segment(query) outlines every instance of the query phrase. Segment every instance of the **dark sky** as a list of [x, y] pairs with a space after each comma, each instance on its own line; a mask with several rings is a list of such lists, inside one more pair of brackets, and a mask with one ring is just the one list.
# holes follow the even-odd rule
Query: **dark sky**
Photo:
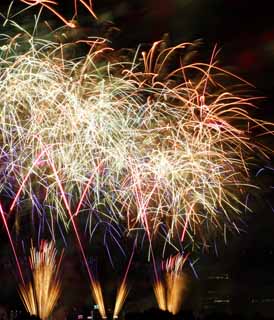
[[[201, 51], [208, 55], [216, 43], [221, 49], [220, 58], [221, 63], [256, 85], [258, 94], [267, 97], [260, 104], [259, 114], [265, 119], [274, 120], [274, 14], [271, 8], [271, 0], [254, 1], [246, 0], [130, 0], [125, 1], [109, 0], [94, 1], [94, 8], [100, 19], [98, 31], [110, 20], [121, 31], [113, 31], [112, 37], [113, 45], [117, 47], [136, 47], [140, 43], [150, 43], [159, 39], [164, 34], [168, 32], [171, 44], [176, 44], [182, 41], [193, 41], [197, 39], [202, 39]], [[244, 310], [243, 303], [250, 303], [243, 298], [248, 296], [260, 300], [274, 297], [274, 213], [270, 206], [274, 207], [274, 189], [269, 189], [252, 199], [254, 213], [243, 218], [245, 222], [244, 231], [240, 234], [231, 235], [226, 246], [220, 236], [217, 252], [214, 248], [196, 255], [200, 257], [196, 265], [200, 280], [193, 280], [193, 291], [192, 296], [194, 300], [206, 291], [208, 277], [217, 274], [229, 274], [231, 288], [228, 293], [234, 295], [235, 309]], [[268, 185], [274, 185], [274, 175], [269, 169], [258, 178], [260, 184], [265, 178]], [[263, 310], [270, 315], [274, 307], [274, 302], [270, 303], [265, 302], [258, 307], [259, 311]], [[90, 22], [83, 12], [83, 24], [87, 31], [93, 33], [94, 22]], [[140, 262], [139, 268], [148, 268], [144, 262]], [[68, 8], [59, 9], [69, 16]], [[77, 271], [72, 272], [78, 284]], [[135, 269], [139, 279], [143, 273]], [[67, 268], [76, 268], [67, 263]], [[8, 250], [5, 244], [2, 250]], [[2, 12], [5, 8], [2, 1]]]

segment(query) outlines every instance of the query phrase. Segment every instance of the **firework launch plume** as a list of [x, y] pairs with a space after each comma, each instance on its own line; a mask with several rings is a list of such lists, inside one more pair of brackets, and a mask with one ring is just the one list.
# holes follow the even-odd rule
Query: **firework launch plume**
[[104, 302], [101, 285], [99, 281], [98, 280], [94, 280], [91, 285], [91, 289], [93, 298], [97, 305], [98, 305], [98, 309], [102, 319], [106, 319], [107, 318], [106, 313]]
[[122, 283], [117, 291], [117, 296], [116, 298], [114, 311], [113, 315], [113, 319], [119, 318], [118, 317], [118, 316], [123, 306], [128, 295], [129, 291], [127, 284], [124, 282], [122, 282]]
[[167, 310], [166, 299], [166, 291], [164, 283], [159, 278], [158, 280], [154, 282], [153, 287], [154, 292], [155, 296], [159, 309], [165, 311]]
[[31, 271], [32, 277], [31, 281], [25, 284], [21, 284], [19, 287], [19, 292], [26, 309], [30, 314], [39, 316], [43, 320], [47, 319], [52, 312], [57, 302], [61, 292], [61, 286], [59, 274], [59, 268], [61, 259], [57, 265], [56, 261], [57, 251], [54, 246], [53, 242], [42, 241], [39, 249], [37, 251], [33, 246], [31, 247], [30, 262]]
[[164, 275], [161, 279], [157, 274], [156, 280], [153, 285], [154, 292], [155, 296], [159, 309], [164, 311], [166, 310], [173, 314], [177, 314], [180, 310], [183, 301], [186, 288], [187, 281], [186, 276], [183, 272], [183, 267], [189, 255], [184, 256], [179, 254], [175, 255], [166, 260], [166, 262], [162, 264], [162, 271]]
[[186, 280], [183, 274], [177, 274], [173, 272], [174, 273], [166, 273], [167, 296], [167, 310], [171, 313], [175, 315], [176, 314], [180, 311], [183, 301], [186, 288]]
[[38, 315], [37, 305], [36, 300], [35, 293], [33, 290], [33, 286], [31, 282], [28, 283], [23, 285], [20, 285], [19, 287], [19, 291], [20, 297], [24, 305], [26, 310], [32, 315]]
[[113, 316], [113, 320], [114, 319], [118, 318], [120, 312], [123, 307], [124, 304], [129, 292], [129, 289], [127, 283], [127, 278], [130, 266], [131, 266], [132, 261], [135, 251], [137, 241], [135, 238], [135, 240], [130, 258], [127, 266], [121, 283], [117, 291], [116, 299], [115, 304]]

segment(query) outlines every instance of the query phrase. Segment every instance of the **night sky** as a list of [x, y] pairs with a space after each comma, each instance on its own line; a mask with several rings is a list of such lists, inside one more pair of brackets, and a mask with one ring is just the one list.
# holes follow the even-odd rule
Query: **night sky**
[[[256, 86], [251, 94], [266, 97], [258, 101], [257, 115], [265, 120], [274, 121], [274, 14], [269, 0], [256, 1], [244, 0], [104, 0], [94, 0], [94, 9], [100, 20], [96, 23], [81, 10], [83, 22], [79, 21], [82, 36], [101, 34], [110, 29], [110, 39], [114, 48], [135, 48], [140, 44], [147, 45], [162, 38], [167, 33], [171, 45], [186, 41], [200, 41], [199, 52], [201, 59], [209, 61], [211, 52], [216, 44], [221, 50], [217, 58], [223, 67], [243, 77]], [[226, 245], [222, 236], [217, 237], [217, 244], [193, 253], [193, 261], [198, 258], [195, 267], [198, 277], [189, 269], [189, 290], [186, 302], [189, 309], [198, 308], [207, 295], [209, 289], [218, 290], [225, 296], [227, 291], [233, 302], [233, 312], [253, 314], [257, 311], [269, 316], [274, 316], [274, 170], [266, 169], [256, 178], [256, 171], [261, 168], [254, 168], [254, 182], [264, 187], [263, 191], [250, 195], [250, 203], [253, 213], [243, 214], [240, 235], [236, 231], [229, 235]], [[79, 262], [79, 253], [72, 246], [73, 241], [69, 238], [70, 248], [65, 259], [64, 268], [66, 291], [75, 294], [67, 294], [63, 302], [72, 305], [81, 303], [78, 292], [85, 292], [88, 300], [88, 288], [85, 282], [85, 271]], [[129, 296], [128, 305], [133, 310], [137, 308], [135, 298], [150, 290], [149, 299], [143, 298], [142, 308], [153, 306], [153, 293], [149, 286], [152, 270], [147, 261], [147, 250], [143, 255], [140, 249], [136, 254], [136, 258], [129, 277], [132, 285], [132, 292]], [[114, 294], [112, 289], [116, 278], [110, 274], [118, 276], [127, 262], [120, 253], [114, 258], [115, 270], [109, 265], [105, 249], [101, 249], [99, 237], [95, 242], [95, 249], [89, 249], [91, 256], [95, 250], [99, 260], [108, 265], [103, 272], [110, 296]], [[15, 296], [13, 276], [8, 267], [1, 265], [0, 284], [8, 289], [4, 291], [0, 289], [0, 303], [9, 303], [10, 298]], [[12, 256], [7, 242], [6, 235], [2, 232], [1, 237], [0, 250], [4, 263]], [[133, 243], [128, 239], [125, 246], [129, 254]], [[69, 18], [70, 7], [59, 8]], [[47, 19], [58, 26], [54, 17], [47, 13]], [[268, 146], [273, 149], [273, 137], [268, 139]], [[2, 0], [0, 12], [5, 12], [6, 8]], [[219, 281], [212, 280], [216, 275], [225, 278]], [[268, 168], [273, 166], [273, 158], [267, 164]], [[31, 21], [31, 16], [22, 21]], [[0, 26], [0, 32], [5, 33], [4, 29]], [[69, 289], [70, 284], [73, 288]]]

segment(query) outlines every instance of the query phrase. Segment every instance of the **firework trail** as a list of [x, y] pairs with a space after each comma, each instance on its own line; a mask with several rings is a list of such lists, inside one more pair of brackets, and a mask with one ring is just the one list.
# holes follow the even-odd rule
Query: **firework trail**
[[1, 200], [0, 202], [0, 211], [1, 219], [2, 219], [5, 230], [8, 236], [9, 241], [12, 249], [13, 255], [15, 259], [17, 269], [19, 273], [20, 279], [23, 285], [25, 284], [25, 283], [22, 271], [18, 257], [16, 251], [12, 238], [11, 233], [8, 226], [6, 216], [4, 211], [3, 210]]
[[[267, 148], [255, 143], [252, 135], [253, 129], [268, 133], [271, 125], [251, 117], [253, 99], [234, 94], [225, 87], [221, 79], [232, 75], [219, 68], [214, 61], [216, 53], [214, 49], [210, 63], [185, 63], [184, 54], [192, 45], [188, 43], [169, 48], [162, 41], [156, 42], [148, 52], [136, 53], [133, 62], [110, 63], [108, 53], [112, 51], [104, 39], [91, 39], [86, 43], [91, 47], [87, 56], [77, 59], [65, 59], [63, 55], [66, 46], [29, 37], [28, 41], [23, 37], [9, 38], [9, 46], [2, 47], [0, 59], [0, 114], [1, 176], [0, 187], [2, 194], [13, 198], [10, 214], [15, 206], [21, 208], [25, 199], [33, 199], [30, 195], [36, 194], [36, 199], [48, 208], [47, 213], [54, 219], [61, 219], [67, 229], [74, 224], [74, 218], [80, 214], [93, 215], [95, 209], [107, 223], [124, 223], [130, 232], [142, 228], [146, 230], [151, 243], [154, 235], [160, 233], [163, 226], [167, 231], [165, 236], [173, 241], [179, 231], [181, 241], [187, 240], [196, 243], [206, 243], [214, 232], [237, 228], [237, 218], [245, 208], [244, 196], [247, 189], [257, 187], [249, 182], [250, 166], [260, 158], [267, 158]], [[28, 1], [30, 5], [53, 6], [55, 1]], [[23, 42], [30, 47], [22, 54], [17, 54], [17, 45]], [[175, 56], [180, 56], [178, 67], [172, 69], [171, 64], [176, 65]]]
[[[38, 5], [39, 5], [43, 8], [45, 8], [55, 15], [59, 19], [67, 26], [71, 28], [76, 28], [76, 23], [72, 20], [68, 20], [55, 9], [51, 6], [54, 5], [58, 5], [58, 1], [46, 0], [19, 0], [23, 3], [31, 7]], [[74, 16], [77, 16], [78, 12], [78, 7], [77, 2], [79, 2], [82, 6], [86, 7], [85, 8], [93, 18], [97, 19], [97, 18], [92, 8], [92, 1], [90, 0], [88, 5], [84, 0], [73, 0], [74, 6]]]
[[63, 254], [62, 252], [58, 264], [56, 261], [57, 251], [54, 246], [53, 242], [42, 241], [39, 250], [36, 250], [32, 245], [30, 256], [30, 266], [32, 275], [32, 279], [29, 283], [19, 285], [19, 292], [26, 309], [30, 314], [39, 316], [43, 320], [48, 318], [52, 312], [57, 302], [61, 292], [61, 286], [59, 272], [60, 265]]

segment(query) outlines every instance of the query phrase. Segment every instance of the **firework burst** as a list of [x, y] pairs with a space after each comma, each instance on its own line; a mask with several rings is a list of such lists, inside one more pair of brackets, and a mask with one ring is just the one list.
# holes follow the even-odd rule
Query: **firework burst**
[[[107, 52], [111, 51], [105, 40], [97, 39], [86, 41], [91, 48], [86, 57], [75, 59], [65, 59], [63, 53], [66, 46], [35, 39], [31, 36], [28, 40], [29, 49], [18, 55], [16, 49], [17, 38], [9, 41], [10, 45], [1, 51], [0, 71], [1, 161], [1, 192], [14, 199], [9, 211], [24, 204], [23, 200], [34, 198], [44, 206], [52, 219], [61, 218], [67, 228], [78, 214], [87, 214], [91, 222], [94, 211], [109, 223], [124, 223], [130, 232], [139, 228], [145, 229], [151, 240], [153, 235], [165, 230], [164, 237], [174, 240], [179, 232], [181, 240], [206, 243], [212, 231], [236, 228], [237, 217], [246, 207], [244, 200], [246, 190], [254, 186], [249, 183], [249, 167], [254, 161], [254, 153], [265, 158], [268, 150], [252, 140], [252, 128], [259, 128], [267, 132], [269, 124], [252, 118], [249, 111], [253, 106], [252, 99], [233, 94], [222, 83], [221, 78], [231, 75], [215, 65], [215, 50], [209, 64], [199, 63], [186, 64], [183, 58], [184, 51], [192, 45], [187, 43], [168, 48], [160, 41], [155, 43], [148, 52], [136, 53], [133, 62], [109, 63]], [[56, 3], [49, 1], [33, 1], [33, 4], [49, 5]], [[170, 62], [175, 65], [175, 56], [180, 56], [178, 67], [171, 69]]]

